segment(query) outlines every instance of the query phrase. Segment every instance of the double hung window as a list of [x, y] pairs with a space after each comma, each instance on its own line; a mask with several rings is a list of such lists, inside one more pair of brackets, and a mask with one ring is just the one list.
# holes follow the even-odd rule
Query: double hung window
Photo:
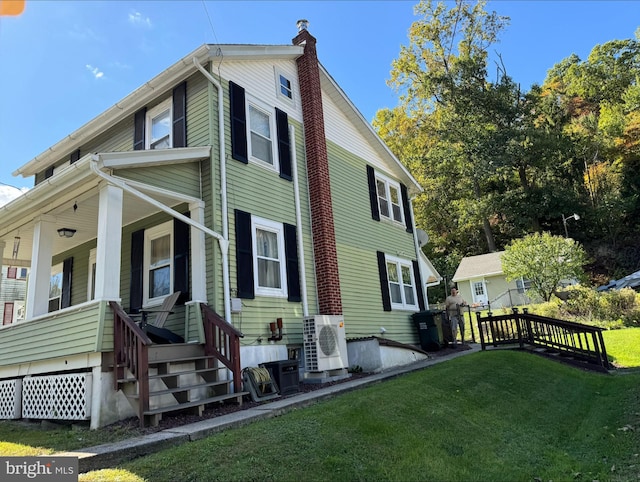
[[147, 112], [146, 126], [147, 130], [145, 138], [147, 141], [146, 149], [163, 149], [172, 147], [172, 103], [170, 98]]
[[403, 211], [400, 190], [400, 185], [394, 181], [379, 174], [376, 174], [376, 186], [380, 216], [404, 224]]
[[248, 111], [248, 126], [250, 135], [248, 139], [250, 158], [255, 161], [268, 165], [277, 169], [277, 157], [275, 151], [274, 136], [275, 130], [275, 122], [273, 113], [269, 110], [259, 105], [255, 102], [250, 101], [247, 105]]
[[398, 309], [413, 310], [418, 309], [415, 278], [411, 261], [391, 256], [386, 256], [386, 262], [387, 276], [392, 309]]
[[287, 295], [283, 224], [256, 217], [252, 217], [252, 225], [254, 272], [255, 293], [259, 295], [283, 297]]
[[173, 292], [173, 235], [172, 222], [168, 222], [158, 226], [145, 230], [144, 263], [144, 269], [143, 288], [144, 292], [143, 301], [144, 305], [153, 304], [163, 299], [167, 295]]
[[59, 310], [61, 307], [61, 303], [63, 284], [63, 265], [64, 264], [60, 263], [52, 267], [51, 275], [50, 279], [49, 296], [49, 305], [48, 311], [51, 312]]

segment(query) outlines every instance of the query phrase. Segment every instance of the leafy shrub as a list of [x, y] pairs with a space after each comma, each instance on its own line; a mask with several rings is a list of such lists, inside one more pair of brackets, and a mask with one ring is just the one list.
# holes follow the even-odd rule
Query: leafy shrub
[[531, 307], [530, 312], [543, 316], [589, 324], [608, 329], [614, 329], [631, 326], [640, 326], [640, 294], [629, 288], [604, 292], [598, 292], [593, 289], [577, 285], [567, 288], [568, 296], [566, 302], [556, 299], [540, 304]]

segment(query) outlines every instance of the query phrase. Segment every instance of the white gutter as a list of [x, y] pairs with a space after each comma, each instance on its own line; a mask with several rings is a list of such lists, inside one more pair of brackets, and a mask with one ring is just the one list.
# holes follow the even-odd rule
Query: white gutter
[[309, 316], [307, 293], [305, 262], [302, 224], [299, 188], [296, 151], [296, 145], [295, 128], [292, 124], [289, 129], [291, 152], [292, 170], [294, 193], [294, 198], [296, 217], [296, 222], [297, 238], [299, 257], [301, 292], [303, 312], [303, 317]]
[[[98, 166], [98, 162], [100, 158], [99, 154], [93, 154], [90, 164], [91, 170], [99, 177], [105, 180], [109, 183], [147, 202], [157, 208], [163, 211], [187, 224], [196, 228], [218, 240], [223, 260], [223, 266], [228, 265], [228, 252], [229, 242], [220, 234], [184, 215], [130, 186], [124, 182], [109, 175], [100, 170]], [[228, 296], [224, 296], [225, 306], [225, 316], [230, 316], [230, 301]]]
[[197, 58], [193, 56], [193, 63], [198, 70], [216, 87], [218, 95], [218, 130], [220, 174], [221, 203], [222, 223], [222, 235], [226, 243], [226, 247], [223, 253], [223, 295], [225, 310], [225, 319], [231, 324], [230, 291], [230, 281], [228, 251], [229, 228], [228, 215], [228, 205], [227, 184], [226, 161], [225, 135], [224, 126], [224, 93], [221, 84], [199, 63]]

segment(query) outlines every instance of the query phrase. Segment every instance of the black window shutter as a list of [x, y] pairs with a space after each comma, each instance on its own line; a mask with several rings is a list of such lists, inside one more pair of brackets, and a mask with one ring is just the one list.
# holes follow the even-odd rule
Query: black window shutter
[[54, 171], [54, 167], [52, 166], [51, 166], [45, 170], [45, 179], [47, 179], [53, 176]]
[[133, 150], [145, 150], [145, 133], [146, 111], [146, 107], [136, 112], [134, 116], [134, 139]]
[[80, 159], [81, 155], [80, 154], [80, 149], [77, 149], [77, 150], [71, 153], [69, 157], [70, 163], [71, 164], [75, 163], [76, 162]]
[[189, 261], [190, 229], [189, 225], [177, 219], [174, 219], [174, 272], [174, 291], [181, 291], [181, 294], [177, 301], [177, 304], [183, 304], [190, 299], [189, 290]]
[[138, 313], [142, 307], [143, 293], [143, 268], [144, 236], [144, 229], [132, 233], [131, 238], [131, 268], [130, 291], [130, 304], [129, 313]]
[[230, 97], [231, 138], [232, 150], [232, 157], [237, 160], [246, 164], [248, 160], [247, 134], [245, 100], [245, 89], [230, 81], [229, 83]]
[[288, 117], [286, 113], [276, 108], [276, 119], [279, 163], [280, 167], [280, 177], [292, 181], [292, 162], [290, 148], [290, 141], [288, 125]]
[[63, 263], [62, 291], [61, 296], [61, 308], [66, 308], [71, 306], [72, 273], [73, 267], [73, 256], [64, 260]]
[[425, 301], [423, 293], [423, 286], [422, 282], [419, 268], [418, 261], [414, 260], [412, 261], [413, 267], [414, 277], [416, 286], [415, 286], [417, 294], [419, 308], [421, 311], [425, 310]]
[[404, 212], [405, 223], [407, 232], [412, 233], [413, 231], [413, 225], [411, 213], [411, 209], [408, 196], [407, 187], [403, 184], [401, 184], [401, 194]]
[[367, 175], [371, 208], [372, 219], [376, 221], [380, 221], [380, 216], [378, 202], [375, 173], [374, 169], [371, 166], [367, 165]]
[[286, 261], [287, 284], [288, 288], [288, 301], [293, 302], [301, 302], [301, 294], [300, 275], [298, 253], [296, 227], [285, 223], [284, 228], [285, 253]]
[[236, 255], [237, 263], [237, 296], [240, 298], [251, 299], [255, 299], [253, 264], [253, 254], [251, 224], [251, 214], [239, 210], [235, 210]]
[[184, 82], [173, 89], [173, 126], [172, 147], [176, 148], [181, 147], [187, 147], [186, 124], [186, 82]]
[[387, 273], [386, 258], [383, 252], [377, 251], [377, 257], [380, 280], [383, 306], [384, 311], [391, 311], [391, 301], [389, 289], [388, 278]]

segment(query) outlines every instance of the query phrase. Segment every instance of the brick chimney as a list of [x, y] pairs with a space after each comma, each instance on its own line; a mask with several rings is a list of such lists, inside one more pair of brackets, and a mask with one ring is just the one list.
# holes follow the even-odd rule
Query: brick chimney
[[306, 19], [297, 21], [299, 33], [292, 41], [294, 45], [304, 45], [304, 54], [297, 59], [298, 75], [302, 107], [311, 214], [312, 233], [319, 308], [320, 314], [331, 315], [342, 315], [342, 307], [336, 245], [327, 149], [325, 133], [319, 65], [316, 50], [316, 39], [308, 32]]

